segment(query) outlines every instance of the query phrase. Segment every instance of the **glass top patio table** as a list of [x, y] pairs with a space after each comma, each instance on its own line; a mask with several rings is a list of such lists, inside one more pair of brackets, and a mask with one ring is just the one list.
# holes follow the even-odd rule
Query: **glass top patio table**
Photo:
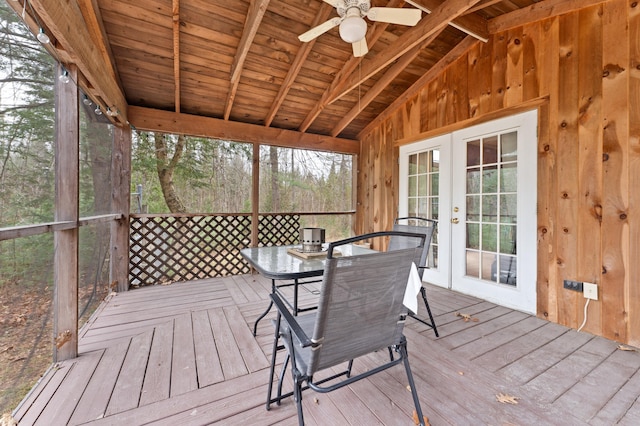
[[[326, 257], [318, 257], [307, 259], [302, 258], [289, 253], [289, 249], [301, 249], [301, 245], [289, 245], [287, 246], [276, 246], [252, 248], [245, 248], [240, 251], [241, 255], [261, 274], [266, 277], [275, 280], [280, 280], [297, 279], [320, 276], [323, 274]], [[374, 250], [360, 246], [354, 245], [345, 245], [340, 247], [341, 256], [349, 256], [374, 252]], [[322, 247], [326, 250], [327, 244]]]

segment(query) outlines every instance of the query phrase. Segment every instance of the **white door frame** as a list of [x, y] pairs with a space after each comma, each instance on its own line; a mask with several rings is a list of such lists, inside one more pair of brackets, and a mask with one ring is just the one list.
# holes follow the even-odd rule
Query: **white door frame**
[[399, 200], [398, 217], [408, 217], [408, 183], [406, 178], [401, 178], [408, 176], [408, 157], [413, 154], [429, 150], [438, 149], [440, 158], [439, 189], [439, 207], [438, 226], [436, 230], [438, 234], [438, 269], [424, 269], [423, 281], [446, 288], [451, 287], [450, 264], [451, 260], [450, 235], [451, 205], [450, 207], [451, 197], [447, 194], [451, 194], [451, 134], [447, 134], [408, 145], [401, 146], [399, 156], [399, 177]]
[[[400, 217], [407, 216], [408, 208], [408, 157], [412, 154], [435, 148], [440, 149], [439, 221], [439, 270], [426, 269], [423, 279], [430, 283], [445, 287], [508, 307], [531, 313], [536, 313], [537, 274], [537, 109], [527, 112], [481, 124], [447, 134], [400, 147], [399, 162], [399, 200], [398, 213]], [[466, 234], [464, 220], [466, 216], [465, 183], [466, 150], [464, 141], [489, 134], [500, 133], [511, 130], [518, 131], [518, 160], [517, 189], [518, 195], [517, 218], [518, 263], [517, 270], [518, 283], [517, 287], [490, 282], [465, 276], [466, 266], [465, 262]], [[454, 217], [459, 219], [459, 225], [451, 225]], [[454, 206], [458, 207], [458, 212], [452, 212]]]

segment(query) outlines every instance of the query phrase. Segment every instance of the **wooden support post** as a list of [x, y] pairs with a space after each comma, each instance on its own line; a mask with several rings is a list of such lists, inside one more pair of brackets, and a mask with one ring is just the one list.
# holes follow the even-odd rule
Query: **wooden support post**
[[129, 224], [131, 176], [131, 127], [114, 127], [111, 173], [112, 191], [111, 212], [122, 214], [122, 218], [112, 223], [111, 229], [110, 260], [110, 282], [115, 284], [118, 292], [127, 291], [129, 287], [128, 277], [129, 255]]
[[[55, 157], [55, 221], [78, 221], [79, 217], [79, 109], [77, 81], [77, 71], [75, 67], [65, 69], [58, 63], [55, 81], [55, 110], [56, 134]], [[78, 284], [79, 280], [78, 241], [78, 226], [71, 229], [54, 232], [54, 321], [53, 328], [55, 344], [53, 354], [54, 362], [75, 358], [78, 351]], [[68, 72], [69, 81], [65, 83], [57, 77]]]
[[252, 247], [258, 247], [259, 211], [259, 203], [260, 169], [259, 165], [260, 163], [260, 144], [254, 142], [253, 147], [252, 170], [252, 221], [251, 244]]

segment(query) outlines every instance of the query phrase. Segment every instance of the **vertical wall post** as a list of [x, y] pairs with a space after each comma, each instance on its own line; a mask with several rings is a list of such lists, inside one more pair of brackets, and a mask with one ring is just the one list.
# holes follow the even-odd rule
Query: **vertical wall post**
[[131, 184], [131, 128], [127, 126], [121, 127], [115, 126], [113, 130], [113, 143], [111, 173], [112, 202], [111, 212], [122, 214], [122, 218], [112, 223], [111, 230], [110, 259], [110, 282], [115, 284], [118, 292], [127, 291], [129, 287], [128, 277], [129, 257], [129, 236]]
[[258, 240], [259, 220], [259, 206], [260, 200], [259, 200], [260, 170], [259, 164], [260, 164], [260, 143], [253, 143], [252, 166], [252, 221], [251, 244], [252, 247], [257, 247], [259, 242]]
[[[55, 153], [55, 206], [54, 217], [55, 221], [69, 221], [76, 222], [76, 226], [70, 229], [54, 232], [54, 320], [53, 329], [55, 342], [53, 354], [54, 362], [75, 358], [78, 351], [78, 300], [79, 264], [78, 257], [79, 251], [77, 222], [79, 217], [79, 107], [77, 82], [77, 71], [75, 67], [64, 68], [59, 63], [56, 68], [55, 89], [55, 122], [56, 126]], [[66, 71], [71, 81], [65, 83], [57, 78]]]

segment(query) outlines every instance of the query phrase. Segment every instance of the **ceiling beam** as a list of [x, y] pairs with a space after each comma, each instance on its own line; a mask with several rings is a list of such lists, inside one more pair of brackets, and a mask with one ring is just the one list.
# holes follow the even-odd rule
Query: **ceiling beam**
[[[317, 39], [317, 38], [309, 42], [303, 43], [298, 51], [294, 60], [280, 88], [279, 92], [275, 98], [265, 120], [265, 126], [269, 127], [298, 75], [301, 68], [312, 49]], [[334, 8], [327, 3], [323, 2], [311, 26], [312, 28], [327, 20]]]
[[181, 89], [180, 66], [180, 0], [173, 0], [172, 5], [172, 19], [173, 41], [173, 56], [174, 78], [174, 96], [175, 112], [181, 112]]
[[430, 82], [439, 76], [448, 67], [454, 62], [464, 56], [476, 44], [480, 42], [471, 36], [468, 36], [452, 49], [437, 63], [432, 67], [411, 86], [404, 92], [380, 114], [372, 121], [358, 134], [358, 138], [360, 139], [374, 128], [378, 126], [398, 109], [416, 95]]
[[78, 4], [94, 43], [100, 51], [105, 64], [105, 68], [110, 74], [113, 79], [117, 82], [119, 87], [122, 87], [121, 80], [116, 68], [114, 56], [110, 45], [107, 41], [107, 36], [104, 27], [101, 12], [96, 0], [78, 0]]
[[503, 1], [504, 0], [483, 0], [478, 3], [474, 6], [469, 9], [468, 9], [467, 13], [474, 13], [490, 6], [494, 5]]
[[357, 140], [346, 139], [282, 129], [207, 117], [141, 107], [129, 106], [128, 115], [131, 124], [138, 130], [154, 131], [167, 133], [188, 135], [219, 139], [284, 147], [350, 154], [359, 154], [360, 144]]
[[230, 88], [225, 108], [224, 115], [225, 120], [229, 119], [235, 97], [246, 57], [257, 32], [263, 17], [271, 0], [251, 0], [250, 6], [247, 14], [243, 31], [230, 73]]
[[493, 34], [504, 31], [533, 22], [557, 16], [602, 3], [605, 3], [611, 0], [545, 0], [524, 8], [505, 14], [499, 16], [490, 20], [488, 24], [489, 33]]
[[[449, 25], [484, 42], [487, 42], [489, 37], [489, 32], [487, 26], [487, 20], [480, 16], [473, 13], [467, 12], [467, 14], [458, 17], [449, 22]], [[410, 4], [428, 14], [429, 14], [442, 3], [438, 0], [405, 0]]]
[[444, 29], [444, 26], [439, 32], [435, 33], [418, 45], [414, 47], [395, 62], [384, 74], [366, 93], [357, 103], [332, 130], [332, 136], [336, 136], [354, 120], [360, 113], [366, 107], [410, 64], [417, 57], [421, 50], [433, 42]]
[[[299, 127], [300, 131], [305, 132], [311, 125], [329, 103], [329, 101], [334, 95], [336, 89], [340, 87], [343, 81], [349, 77], [349, 76], [362, 61], [364, 57], [357, 57], [351, 56], [334, 78], [330, 86], [325, 91], [314, 107], [307, 115]], [[370, 49], [384, 33], [388, 25], [387, 23], [377, 22], [368, 30], [367, 43]], [[391, 0], [386, 7], [400, 7], [405, 3], [404, 0]]]
[[448, 0], [439, 6], [430, 14], [424, 18], [414, 27], [410, 28], [383, 52], [375, 56], [357, 73], [352, 73], [349, 79], [344, 80], [339, 89], [329, 102], [329, 104], [340, 98], [377, 73], [390, 64], [395, 60], [433, 34], [440, 31], [447, 26], [450, 21], [461, 15], [469, 8], [480, 0]]
[[38, 15], [40, 19], [52, 33], [59, 43], [79, 69], [100, 98], [105, 105], [118, 114], [111, 118], [124, 124], [127, 120], [127, 102], [117, 80], [104, 69], [114, 65], [105, 63], [105, 59], [100, 52], [100, 48], [95, 44], [77, 2], [73, 2], [61, 0], [30, 0], [30, 4]]

